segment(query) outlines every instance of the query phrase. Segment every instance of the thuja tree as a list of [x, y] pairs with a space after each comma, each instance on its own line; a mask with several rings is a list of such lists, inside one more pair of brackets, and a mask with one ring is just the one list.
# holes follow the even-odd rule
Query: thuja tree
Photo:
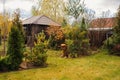
[[21, 21], [20, 23], [19, 17], [17, 14], [14, 18], [13, 22], [9, 35], [8, 40], [7, 51], [7, 55], [3, 58], [0, 60], [0, 69], [1, 71], [12, 70], [17, 70], [18, 69], [20, 64], [21, 64], [23, 56], [24, 49], [23, 45], [24, 45], [22, 30], [21, 31], [20, 26], [22, 29], [21, 25]]
[[9, 61], [10, 65], [9, 63], [9, 68], [10, 70], [14, 70], [18, 69], [20, 64], [21, 64], [23, 56], [24, 48], [24, 35], [23, 31], [22, 27], [23, 29], [21, 22], [19, 18], [20, 18], [19, 9], [15, 11], [17, 12], [14, 13], [14, 18], [12, 22], [12, 26], [11, 31], [9, 34], [8, 43], [7, 54], [9, 57], [8, 56]]
[[11, 27], [11, 32], [9, 33], [8, 44], [7, 54], [9, 57], [8, 56], [9, 62], [9, 69], [12, 70], [17, 70], [18, 69], [20, 64], [21, 64], [23, 56], [23, 49], [22, 44], [23, 46], [22, 42], [22, 38], [21, 34], [19, 30], [16, 26], [13, 25], [12, 29]]
[[[20, 20], [20, 10], [18, 9], [14, 12], [14, 18], [12, 22], [14, 26], [16, 26], [19, 30], [22, 37], [22, 42], [23, 42], [23, 45], [25, 41], [25, 37], [24, 37], [24, 31], [23, 31], [22, 21]], [[24, 45], [23, 46], [24, 46]]]

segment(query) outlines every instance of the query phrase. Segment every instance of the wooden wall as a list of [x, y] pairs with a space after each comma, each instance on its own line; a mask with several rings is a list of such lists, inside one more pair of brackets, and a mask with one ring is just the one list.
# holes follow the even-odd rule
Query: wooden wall
[[[104, 42], [107, 38], [108, 33], [112, 30], [101, 30], [103, 31], [95, 30], [90, 30], [88, 34], [89, 35], [90, 43], [91, 47], [101, 47], [104, 43]], [[110, 38], [110, 35], [109, 36]]]
[[[53, 31], [51, 30], [53, 30], [54, 33], [54, 30], [61, 28], [57, 26], [51, 27], [47, 25], [37, 25], [31, 24], [33, 25], [24, 25], [25, 29], [26, 42], [27, 46], [32, 46], [30, 47], [34, 46], [34, 41], [36, 41], [35, 34], [37, 34], [41, 32], [43, 30], [44, 30], [47, 40], [50, 34], [49, 33], [50, 31], [49, 30]], [[52, 27], [53, 29], [51, 29]]]

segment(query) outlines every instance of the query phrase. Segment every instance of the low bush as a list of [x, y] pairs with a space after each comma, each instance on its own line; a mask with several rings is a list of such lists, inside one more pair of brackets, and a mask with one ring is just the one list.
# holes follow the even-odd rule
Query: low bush
[[103, 49], [104, 47], [104, 49], [108, 49], [108, 50], [110, 53], [111, 54], [112, 49], [114, 45], [113, 42], [114, 44], [113, 38], [112, 40], [112, 35], [111, 37], [104, 41]]
[[116, 39], [113, 38], [114, 35], [112, 36], [105, 41], [103, 47], [103, 48], [108, 50], [108, 53], [111, 55], [119, 55], [120, 57], [120, 44], [118, 43], [116, 43]]
[[60, 49], [60, 45], [63, 43], [64, 43], [65, 40], [63, 32], [61, 28], [55, 26], [51, 26], [47, 28], [46, 32], [48, 33], [49, 37], [49, 39], [48, 48], [57, 50]]
[[8, 71], [9, 67], [9, 64], [8, 57], [0, 57], [0, 71]]

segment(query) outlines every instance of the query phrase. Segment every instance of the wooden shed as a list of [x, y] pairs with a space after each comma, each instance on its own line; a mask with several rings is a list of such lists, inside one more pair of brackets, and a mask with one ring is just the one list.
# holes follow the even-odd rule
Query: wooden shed
[[46, 36], [49, 37], [49, 35], [46, 30], [51, 26], [53, 26], [58, 29], [62, 26], [48, 17], [44, 15], [39, 15], [41, 16], [33, 16], [23, 21], [23, 23], [22, 23], [24, 27], [26, 38], [26, 44], [29, 46], [33, 46], [34, 45], [35, 35], [39, 33], [43, 30], [44, 30]]
[[106, 39], [112, 35], [113, 29], [115, 26], [115, 18], [114, 17], [112, 18], [101, 18], [95, 19], [92, 21], [91, 21], [89, 29], [89, 34], [90, 42], [91, 46], [96, 47], [100, 47], [102, 44], [103, 46], [103, 44]]

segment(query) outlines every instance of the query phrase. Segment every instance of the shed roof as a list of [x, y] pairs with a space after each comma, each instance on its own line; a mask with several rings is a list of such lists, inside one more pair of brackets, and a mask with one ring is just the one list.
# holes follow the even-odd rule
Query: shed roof
[[115, 27], [115, 20], [117, 19], [113, 18], [100, 18], [92, 20], [92, 22], [90, 24], [90, 28], [111, 28]]
[[33, 16], [29, 18], [24, 20], [22, 23], [23, 25], [32, 24], [45, 25], [59, 26], [62, 26], [48, 17], [44, 15], [39, 15], [41, 16]]

